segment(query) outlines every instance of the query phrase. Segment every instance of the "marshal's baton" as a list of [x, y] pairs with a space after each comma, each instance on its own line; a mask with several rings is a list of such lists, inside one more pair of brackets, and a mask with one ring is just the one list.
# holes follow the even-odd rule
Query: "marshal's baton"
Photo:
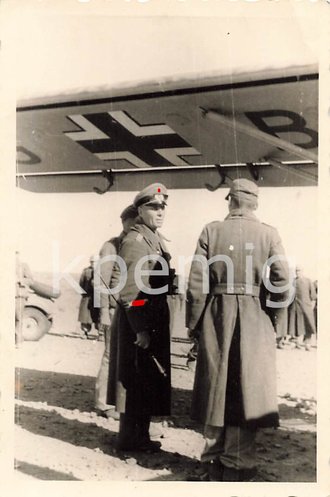
[[166, 378], [167, 376], [166, 370], [163, 367], [152, 353], [150, 353], [150, 356], [151, 358], [154, 362], [157, 368], [162, 375]]

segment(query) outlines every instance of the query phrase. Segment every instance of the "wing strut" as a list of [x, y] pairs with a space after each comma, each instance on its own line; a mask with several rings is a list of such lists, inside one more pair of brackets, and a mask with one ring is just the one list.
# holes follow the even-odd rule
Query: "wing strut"
[[301, 147], [264, 132], [254, 127], [228, 117], [218, 111], [210, 110], [200, 107], [203, 117], [216, 121], [225, 126], [248, 135], [254, 138], [265, 142], [277, 148], [285, 150], [306, 160], [310, 160], [318, 164], [318, 158], [317, 154], [307, 151]]

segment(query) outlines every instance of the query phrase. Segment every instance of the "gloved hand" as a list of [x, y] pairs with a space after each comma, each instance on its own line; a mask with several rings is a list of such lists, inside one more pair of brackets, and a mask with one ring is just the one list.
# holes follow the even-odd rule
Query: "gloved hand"
[[146, 349], [149, 347], [150, 343], [150, 336], [148, 332], [144, 331], [145, 332], [141, 332], [137, 333], [137, 338], [134, 344], [142, 348], [142, 349]]

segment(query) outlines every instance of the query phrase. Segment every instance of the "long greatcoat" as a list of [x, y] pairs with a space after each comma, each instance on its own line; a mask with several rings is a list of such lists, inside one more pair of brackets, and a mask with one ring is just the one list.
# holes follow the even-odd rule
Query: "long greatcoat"
[[313, 310], [313, 303], [316, 299], [316, 294], [315, 287], [310, 279], [298, 276], [295, 280], [295, 284], [296, 292], [294, 300], [289, 308], [289, 321], [288, 332], [292, 337], [299, 336], [305, 336], [308, 338], [315, 333], [315, 318]]
[[[254, 427], [278, 425], [278, 411], [276, 391], [275, 336], [273, 324], [281, 313], [280, 309], [271, 312], [266, 306], [266, 290], [263, 284], [263, 266], [270, 257], [285, 254], [276, 228], [260, 223], [253, 213], [236, 210], [230, 213], [223, 222], [217, 221], [205, 226], [199, 239], [195, 255], [204, 256], [208, 260], [214, 256], [222, 256], [222, 260], [217, 260], [210, 265], [208, 278], [209, 290], [203, 288], [203, 273], [201, 261], [193, 261], [190, 273], [187, 296], [187, 328], [200, 330], [199, 346], [192, 403], [192, 417], [205, 424], [215, 426], [233, 425]], [[271, 283], [280, 291], [288, 282], [288, 271], [286, 261], [275, 260], [272, 265], [268, 277]], [[282, 291], [271, 296], [276, 301], [286, 298], [286, 292]], [[229, 271], [231, 260], [234, 278], [231, 282]], [[252, 276], [246, 280], [246, 270]]]
[[[121, 245], [119, 255], [125, 262], [127, 269], [127, 282], [118, 297], [118, 304], [112, 324], [112, 340], [118, 344], [116, 352], [112, 352], [110, 359], [110, 372], [108, 396], [108, 402], [116, 405], [116, 411], [129, 413], [132, 408], [135, 412], [142, 412], [151, 416], [161, 416], [170, 414], [170, 349], [169, 312], [166, 292], [159, 295], [151, 295], [139, 289], [135, 275], [135, 269], [140, 259], [145, 256], [155, 256], [155, 260], [150, 260], [142, 266], [143, 270], [161, 270], [159, 260], [162, 256], [168, 267], [170, 257], [161, 236], [142, 223], [137, 223], [128, 233]], [[169, 276], [150, 275], [142, 277], [142, 281], [145, 286], [153, 289], [162, 287], [169, 282]], [[137, 332], [148, 331], [151, 338], [150, 347], [145, 350], [134, 344]], [[161, 373], [154, 360], [165, 370], [165, 375]], [[126, 402], [129, 391], [130, 402]], [[116, 361], [116, 371], [114, 371], [114, 361]]]
[[94, 309], [93, 300], [93, 268], [90, 266], [83, 270], [79, 280], [79, 284], [86, 293], [82, 294], [78, 314], [78, 320], [80, 323], [89, 324], [96, 323], [98, 316], [98, 310]]

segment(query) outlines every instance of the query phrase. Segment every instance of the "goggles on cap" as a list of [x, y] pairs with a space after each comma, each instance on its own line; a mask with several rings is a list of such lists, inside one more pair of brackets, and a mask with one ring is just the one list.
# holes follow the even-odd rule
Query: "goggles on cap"
[[157, 210], [165, 210], [166, 205], [165, 203], [159, 204], [161, 203], [157, 203], [149, 202], [151, 203], [143, 204], [141, 207], [145, 206], [146, 207], [150, 209]]
[[152, 208], [164, 210], [167, 204], [163, 201], [164, 202], [157, 202], [153, 200], [150, 200], [150, 201], [146, 203], [141, 205], [142, 207], [144, 206]]
[[142, 199], [141, 200], [138, 204], [139, 205], [167, 205], [167, 203], [166, 201], [168, 196], [163, 194], [155, 194], [146, 197]]

